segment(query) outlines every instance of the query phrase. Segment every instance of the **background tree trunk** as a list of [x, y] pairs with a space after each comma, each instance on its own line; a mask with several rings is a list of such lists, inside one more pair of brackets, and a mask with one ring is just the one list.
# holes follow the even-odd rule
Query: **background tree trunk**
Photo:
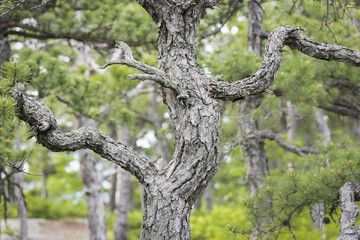
[[90, 235], [91, 240], [107, 240], [106, 234], [107, 235], [105, 216], [105, 209], [103, 197], [102, 182], [101, 176], [96, 169], [96, 160], [94, 155], [91, 150], [79, 150], [80, 169], [83, 182], [87, 205]]
[[7, 37], [2, 36], [1, 32], [0, 35], [0, 67], [4, 62], [9, 60], [11, 55], [11, 51], [10, 44]]
[[[90, 240], [107, 240], [107, 233], [105, 213], [105, 209], [103, 197], [102, 182], [102, 178], [101, 174], [97, 171], [96, 166], [96, 159], [92, 151], [88, 149], [78, 151], [79, 157], [80, 169], [87, 205], [88, 215], [90, 235]], [[92, 126], [97, 126], [94, 120], [88, 120], [83, 117], [78, 118], [79, 127]]]
[[[264, 141], [257, 137], [258, 125], [251, 115], [251, 111], [260, 106], [261, 102], [261, 96], [252, 96], [247, 99], [240, 102], [238, 128], [239, 139], [241, 148], [244, 153], [245, 160], [247, 167], [247, 176], [249, 192], [250, 196], [254, 196], [259, 190], [263, 183], [263, 177], [269, 175], [267, 161], [268, 161], [264, 147]], [[264, 32], [262, 28], [262, 15], [260, 6], [255, 1], [250, 1], [248, 4], [248, 50], [258, 55], [261, 55], [262, 49], [262, 41], [265, 37], [260, 33]]]
[[15, 185], [14, 190], [15, 197], [19, 215], [20, 221], [20, 239], [23, 240], [27, 240], [28, 238], [27, 214], [27, 209], [24, 195], [22, 191], [23, 187], [24, 178], [23, 173], [13, 173], [15, 174], [11, 177], [14, 182], [13, 184]]
[[[119, 178], [119, 196], [117, 206], [117, 212], [115, 221], [114, 232], [116, 240], [127, 240], [128, 232], [128, 223], [127, 214], [130, 210], [130, 203], [131, 199], [130, 195], [132, 194], [131, 187], [131, 174], [125, 170], [121, 169], [120, 173], [118, 174]], [[124, 127], [120, 131], [120, 142], [127, 146], [131, 146], [131, 137], [130, 130]]]
[[[326, 147], [331, 140], [331, 133], [327, 124], [328, 116], [325, 115], [323, 109], [318, 108], [316, 112], [316, 124], [318, 129], [320, 133], [323, 137], [323, 145]], [[325, 225], [323, 221], [325, 216], [325, 208], [323, 203], [316, 203], [312, 208], [312, 212], [313, 228], [319, 229], [322, 233], [322, 238], [325, 239], [326, 237], [325, 229]], [[329, 167], [329, 161], [327, 158], [326, 166]]]

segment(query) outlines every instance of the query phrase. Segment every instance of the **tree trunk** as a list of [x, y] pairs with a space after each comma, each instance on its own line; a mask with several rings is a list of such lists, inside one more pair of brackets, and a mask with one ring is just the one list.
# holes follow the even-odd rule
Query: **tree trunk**
[[[117, 207], [117, 212], [115, 221], [114, 232], [116, 240], [128, 240], [128, 225], [127, 214], [130, 210], [129, 205], [131, 199], [130, 196], [132, 194], [131, 187], [131, 174], [121, 168], [121, 172], [119, 174], [120, 178], [119, 185], [119, 195]], [[131, 138], [130, 131], [127, 127], [120, 130], [120, 142], [127, 146], [131, 146]]]
[[205, 197], [206, 207], [206, 212], [211, 212], [213, 203], [212, 188], [212, 186], [211, 181], [206, 188], [205, 191], [205, 195], [204, 193]]
[[[254, 196], [260, 189], [263, 183], [263, 177], [269, 175], [267, 161], [268, 161], [264, 147], [264, 141], [257, 137], [258, 127], [256, 122], [251, 115], [251, 111], [258, 107], [261, 102], [261, 96], [252, 96], [247, 99], [240, 102], [239, 115], [240, 116], [238, 124], [238, 132], [240, 139], [240, 144], [241, 148], [244, 153], [245, 160], [247, 167], [247, 175], [249, 192], [250, 196]], [[251, 0], [248, 4], [248, 50], [261, 56], [262, 48], [262, 41], [265, 37], [260, 33], [264, 32], [262, 28], [262, 16], [261, 9], [257, 3]]]
[[[160, 117], [158, 113], [158, 104], [157, 99], [158, 95], [154, 92], [150, 94], [150, 103], [149, 114], [152, 122], [153, 128], [156, 133], [161, 127], [162, 122]], [[159, 158], [162, 158], [162, 166], [160, 167], [164, 168], [169, 162], [171, 158], [171, 155], [169, 151], [169, 147], [165, 136], [157, 136], [157, 140], [158, 140], [156, 147], [156, 152]]]
[[340, 202], [340, 208], [342, 212], [340, 219], [340, 235], [336, 240], [356, 240], [360, 239], [360, 227], [356, 225], [356, 219], [359, 214], [359, 206], [354, 201], [360, 201], [360, 182], [349, 182], [344, 184], [344, 186], [340, 188], [339, 194]]
[[[18, 117], [38, 130], [37, 142], [53, 151], [72, 151], [87, 148], [91, 149], [103, 157], [117, 164], [135, 176], [144, 187], [144, 212], [141, 239], [191, 239], [189, 219], [191, 207], [200, 193], [208, 184], [218, 169], [218, 149], [221, 118], [221, 101], [234, 101], [265, 92], [273, 81], [281, 64], [282, 50], [285, 44], [316, 58], [341, 61], [356, 66], [360, 66], [359, 55], [356, 51], [340, 46], [316, 43], [302, 35], [299, 30], [289, 26], [283, 26], [276, 29], [271, 33], [265, 49], [264, 60], [257, 72], [249, 77], [238, 81], [229, 82], [208, 78], [198, 66], [196, 48], [196, 28], [206, 8], [215, 6], [220, 0], [181, 1], [151, 0], [137, 0], [151, 16], [159, 30], [158, 45], [158, 69], [134, 60], [129, 46], [119, 41], [116, 45], [123, 50], [121, 59], [115, 62], [110, 62], [105, 65], [122, 64], [130, 66], [145, 74], [132, 74], [129, 79], [151, 80], [161, 84], [163, 100], [167, 108], [174, 127], [175, 140], [174, 153], [168, 165], [163, 169], [158, 169], [149, 159], [114, 140], [94, 127], [82, 128], [67, 132], [59, 131], [54, 115], [46, 106], [14, 89], [10, 94], [17, 102], [19, 108]], [[268, 170], [264, 166], [263, 171]]]
[[23, 240], [27, 240], [28, 238], [28, 233], [27, 235], [28, 230], [27, 221], [27, 209], [25, 200], [23, 192], [22, 193], [24, 178], [23, 173], [15, 173], [12, 177], [13, 180], [15, 185], [14, 190], [16, 201], [17, 206], [20, 220], [20, 239]]
[[90, 240], [107, 240], [106, 233], [107, 235], [105, 216], [105, 210], [103, 196], [103, 192], [101, 182], [101, 177], [96, 168], [96, 159], [91, 150], [80, 150], [79, 153], [80, 166], [81, 174], [83, 182], [87, 205], [90, 235]]
[[251, 111], [259, 106], [261, 99], [257, 96], [253, 97], [249, 97], [249, 99], [241, 102], [239, 112], [241, 119], [238, 123], [238, 130], [240, 138], [240, 146], [244, 153], [245, 160], [247, 167], [247, 176], [249, 193], [251, 197], [255, 195], [260, 189], [263, 184], [263, 178], [269, 174], [267, 163], [268, 160], [266, 154], [264, 147], [264, 140], [260, 139], [257, 134], [258, 130], [257, 124], [251, 115]]
[[287, 125], [287, 135], [290, 142], [291, 142], [295, 141], [298, 128], [298, 122], [297, 118], [298, 112], [296, 106], [289, 101], [286, 101], [286, 111], [288, 116]]
[[[27, 208], [25, 200], [25, 197], [23, 193], [24, 177], [23, 172], [18, 172], [20, 173], [14, 173], [11, 177], [11, 181], [13, 182], [8, 185], [13, 185], [14, 195], [18, 210], [20, 221], [20, 239], [22, 240], [26, 240], [28, 239], [28, 235], [27, 214]], [[20, 138], [20, 134], [17, 134], [17, 135], [14, 141], [14, 150], [19, 151], [21, 143]], [[16, 165], [21, 165], [21, 162], [17, 162]]]
[[[102, 177], [96, 168], [96, 160], [94, 155], [91, 150], [86, 149], [78, 151], [79, 155], [80, 168], [86, 200], [87, 204], [90, 235], [90, 240], [107, 240], [107, 233], [105, 213], [105, 209], [103, 197], [102, 182]], [[92, 120], [88, 120], [82, 117], [78, 118], [79, 127], [90, 126], [96, 126], [97, 124]]]
[[351, 136], [355, 136], [358, 140], [359, 142], [360, 140], [360, 119], [353, 119], [353, 126], [351, 131], [349, 135]]
[[[112, 213], [116, 208], [116, 199], [117, 183], [117, 174], [116, 174], [111, 177], [111, 183], [110, 196], [109, 205], [109, 209]], [[111, 167], [117, 168], [117, 166], [115, 165]]]
[[[240, 102], [239, 113], [238, 132], [240, 140], [240, 145], [243, 152], [247, 168], [248, 189], [251, 198], [259, 191], [263, 184], [263, 178], [269, 175], [268, 166], [268, 160], [264, 146], [264, 140], [257, 137], [259, 131], [257, 122], [251, 115], [251, 111], [259, 107], [262, 100], [262, 96], [252, 96]], [[265, 37], [261, 34], [265, 31], [262, 28], [262, 11], [259, 5], [262, 1], [259, 2], [251, 1], [248, 4], [248, 51], [252, 52], [260, 56], [262, 53], [262, 42]], [[260, 234], [257, 228], [261, 228], [261, 222], [249, 236], [249, 239], [258, 239], [259, 234]]]
[[47, 193], [47, 180], [48, 176], [45, 172], [44, 174], [45, 171], [43, 171], [42, 181], [42, 185], [41, 194], [42, 198], [47, 199], [48, 194]]
[[[316, 112], [316, 124], [319, 131], [323, 137], [323, 145], [326, 147], [331, 140], [331, 133], [328, 127], [327, 120], [328, 120], [328, 116], [324, 115], [324, 110], [319, 108], [318, 108]], [[316, 203], [312, 208], [312, 212], [313, 228], [318, 229], [323, 232], [322, 233], [322, 238], [325, 239], [326, 237], [325, 229], [325, 225], [323, 221], [325, 216], [325, 208], [323, 203]], [[326, 165], [329, 166], [328, 159], [327, 160]]]
[[5, 37], [1, 36], [2, 34], [0, 33], [0, 65], [1, 66], [4, 62], [9, 60], [11, 55], [11, 50], [9, 41], [7, 37]]
[[189, 219], [191, 208], [187, 202], [176, 194], [175, 191], [167, 191], [166, 189], [159, 186], [158, 188], [144, 189], [144, 212], [142, 228], [141, 239], [161, 239], [165, 240], [170, 239], [187, 240], [191, 239], [191, 235]]

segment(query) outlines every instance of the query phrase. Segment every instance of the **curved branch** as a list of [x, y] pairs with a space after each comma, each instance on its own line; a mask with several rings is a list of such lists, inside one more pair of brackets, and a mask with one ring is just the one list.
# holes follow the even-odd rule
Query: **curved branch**
[[261, 138], [265, 138], [271, 140], [273, 140], [279, 144], [282, 148], [286, 150], [294, 153], [300, 156], [304, 156], [307, 154], [314, 153], [318, 153], [318, 150], [316, 149], [306, 147], [300, 148], [299, 148], [294, 145], [290, 144], [285, 141], [279, 136], [275, 133], [267, 130], [262, 130], [264, 131], [259, 131], [258, 134]]
[[153, 81], [159, 84], [164, 87], [172, 89], [175, 92], [180, 96], [185, 96], [185, 98], [188, 98], [188, 94], [183, 91], [179, 85], [171, 81], [170, 80], [166, 73], [156, 68], [135, 60], [133, 58], [130, 47], [124, 42], [117, 42], [116, 46], [120, 51], [117, 57], [117, 59], [113, 59], [106, 63], [106, 64], [100, 68], [104, 69], [109, 66], [118, 64], [127, 66], [145, 74], [135, 74], [127, 76], [131, 80], [139, 80], [144, 81], [148, 80]]
[[282, 58], [282, 54], [284, 45], [288, 45], [293, 48], [315, 58], [330, 61], [340, 61], [355, 66], [360, 67], [360, 52], [341, 46], [314, 42], [310, 40], [300, 32], [302, 28], [294, 28], [290, 26], [284, 26], [274, 29], [270, 34], [265, 48], [264, 59], [258, 71], [253, 75], [247, 78], [233, 82], [217, 81], [213, 80], [209, 85], [210, 93], [213, 98], [229, 101], [234, 101], [246, 98], [251, 95], [257, 95], [265, 92], [269, 88], [276, 76], [281, 64]]
[[125, 169], [138, 178], [141, 183], [150, 184], [151, 182], [151, 176], [156, 175], [156, 170], [152, 163], [149, 160], [120, 143], [116, 141], [104, 133], [93, 127], [82, 128], [68, 132], [62, 132], [58, 130], [57, 123], [53, 114], [44, 104], [24, 96], [20, 91], [14, 90], [11, 94], [17, 102], [19, 110], [19, 118], [29, 124], [33, 129], [38, 143], [39, 143], [50, 150], [55, 152], [72, 151], [89, 148], [104, 158], [115, 163]]

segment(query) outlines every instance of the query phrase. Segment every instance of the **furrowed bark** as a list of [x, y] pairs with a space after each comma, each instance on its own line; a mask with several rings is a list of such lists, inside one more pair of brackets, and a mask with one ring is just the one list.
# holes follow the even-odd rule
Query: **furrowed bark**
[[340, 208], [342, 212], [340, 219], [340, 235], [336, 240], [356, 240], [360, 239], [360, 230], [359, 226], [356, 226], [356, 219], [359, 214], [359, 208], [355, 201], [360, 201], [360, 182], [349, 182], [344, 184], [344, 186], [340, 188], [339, 194], [340, 202]]
[[301, 33], [301, 28], [294, 28], [290, 26], [283, 26], [273, 30], [270, 34], [265, 48], [264, 59], [258, 71], [250, 77], [233, 82], [215, 81], [213, 80], [210, 84], [210, 91], [214, 98], [230, 101], [234, 101], [246, 98], [251, 95], [257, 95], [267, 91], [275, 78], [281, 63], [283, 47], [286, 45], [312, 57], [323, 60], [344, 62], [345, 63], [353, 66], [360, 67], [360, 52], [342, 46], [313, 42]]
[[20, 91], [14, 90], [11, 94], [17, 102], [19, 110], [19, 118], [28, 123], [31, 127], [35, 128], [37, 140], [38, 143], [55, 152], [64, 151], [72, 151], [89, 148], [103, 157], [117, 164], [130, 172], [139, 179], [140, 183], [148, 184], [149, 178], [156, 174], [156, 170], [151, 162], [150, 162], [144, 157], [136, 153], [120, 143], [114, 140], [99, 130], [92, 127], [82, 128], [68, 132], [62, 132], [57, 129], [57, 123], [51, 111], [43, 104], [37, 101], [24, 96]]
[[133, 75], [142, 80], [148, 79], [156, 82], [162, 86], [162, 96], [172, 121], [175, 135], [174, 153], [169, 163], [164, 169], [158, 170], [144, 157], [134, 152], [98, 130], [93, 128], [83, 128], [64, 133], [57, 129], [56, 122], [52, 114], [46, 106], [24, 96], [19, 91], [13, 91], [13, 97], [18, 103], [20, 118], [35, 128], [38, 142], [53, 151], [72, 151], [85, 148], [89, 148], [105, 158], [117, 164], [135, 176], [144, 185], [144, 212], [141, 239], [191, 239], [189, 219], [191, 207], [199, 194], [207, 185], [218, 169], [218, 142], [221, 117], [221, 104], [219, 100], [237, 100], [266, 91], [274, 79], [281, 62], [281, 51], [294, 32], [300, 30], [287, 26], [281, 27], [271, 32], [265, 52], [265, 59], [259, 70], [255, 75], [240, 82], [227, 83], [213, 80], [204, 75], [197, 63], [196, 42], [196, 29], [206, 7], [214, 5], [218, 1], [204, 0], [195, 1], [139, 0], [137, 2], [143, 6], [157, 24], [159, 32], [158, 45], [158, 69], [139, 63], [132, 59], [131, 51], [123, 44], [119, 44], [124, 52], [123, 58], [113, 64], [124, 64], [137, 69], [148, 75]]
[[144, 188], [144, 210], [142, 239], [191, 239], [189, 217], [191, 207], [199, 194], [205, 187], [217, 170], [218, 163], [216, 158], [221, 111], [219, 103], [208, 96], [207, 89], [203, 88], [203, 83], [208, 81], [207, 77], [203, 75], [197, 63], [196, 44], [195, 38], [197, 26], [204, 9], [202, 1], [198, 2], [191, 7], [185, 8], [179, 4], [179, 8], [170, 4], [166, 5], [153, 1], [139, 1], [157, 23], [159, 29], [158, 56], [158, 66], [161, 71], [165, 72], [173, 84], [177, 85], [185, 94], [166, 88], [162, 89], [163, 99], [172, 120], [176, 143], [173, 157], [170, 162], [155, 180], [155, 184]]

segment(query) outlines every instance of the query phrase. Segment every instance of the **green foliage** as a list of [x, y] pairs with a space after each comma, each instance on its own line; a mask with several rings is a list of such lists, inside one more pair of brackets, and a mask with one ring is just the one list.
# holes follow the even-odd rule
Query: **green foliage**
[[[141, 233], [142, 219], [143, 212], [139, 209], [135, 209], [127, 213], [128, 219], [128, 239], [131, 240], [135, 240], [139, 239]], [[114, 232], [113, 234], [114, 229], [113, 229], [115, 221], [115, 217], [116, 217], [115, 213], [107, 213], [107, 220], [106, 218], [107, 225], [109, 230], [111, 230], [109, 234], [108, 233], [108, 238], [111, 239], [113, 238]]]
[[0, 95], [0, 127], [5, 130], [11, 128], [13, 124], [14, 117], [16, 116], [17, 112], [17, 104], [15, 100], [11, 97], [7, 95]]
[[231, 231], [237, 226], [246, 226], [250, 227], [246, 219], [246, 214], [245, 209], [240, 207], [215, 206], [211, 212], [207, 214], [202, 210], [199, 212], [196, 211], [191, 214], [190, 223], [192, 231], [192, 239], [196, 240], [201, 239], [221, 240], [224, 239], [247, 239], [247, 236], [240, 234], [235, 234]]
[[0, 87], [3, 87], [6, 91], [6, 87], [14, 87], [16, 83], [28, 83], [31, 79], [32, 75], [29, 66], [24, 62], [22, 61], [13, 60], [5, 62], [4, 62], [2, 66], [1, 67], [1, 72], [0, 70], [1, 75], [5, 80], [5, 84], [1, 83]]
[[31, 72], [29, 67], [26, 63], [15, 60], [4, 62], [0, 69], [0, 128], [5, 130], [13, 126], [12, 122], [17, 113], [17, 104], [15, 100], [10, 96], [10, 92], [13, 87], [18, 83], [26, 83], [30, 81], [31, 77]]
[[322, 154], [310, 155], [304, 158], [297, 157], [292, 159], [291, 164], [280, 169], [274, 170], [266, 180], [266, 184], [262, 190], [258, 195], [247, 202], [251, 219], [254, 224], [261, 224], [264, 218], [268, 219], [264, 227], [269, 233], [269, 237], [274, 237], [283, 228], [293, 227], [294, 222], [294, 218], [301, 214], [307, 214], [310, 219], [308, 210], [316, 203], [324, 203], [325, 211], [333, 220], [333, 215], [337, 214], [338, 200], [337, 190], [347, 182], [357, 180], [360, 169], [360, 152], [357, 144], [347, 137], [342, 135], [342, 141], [337, 143], [331, 143], [327, 149], [323, 149]]
[[87, 218], [87, 213], [86, 207], [84, 200], [76, 204], [70, 200], [48, 199], [43, 199], [42, 197], [26, 194], [26, 200], [28, 208], [28, 217], [31, 218], [59, 219], [68, 218]]

